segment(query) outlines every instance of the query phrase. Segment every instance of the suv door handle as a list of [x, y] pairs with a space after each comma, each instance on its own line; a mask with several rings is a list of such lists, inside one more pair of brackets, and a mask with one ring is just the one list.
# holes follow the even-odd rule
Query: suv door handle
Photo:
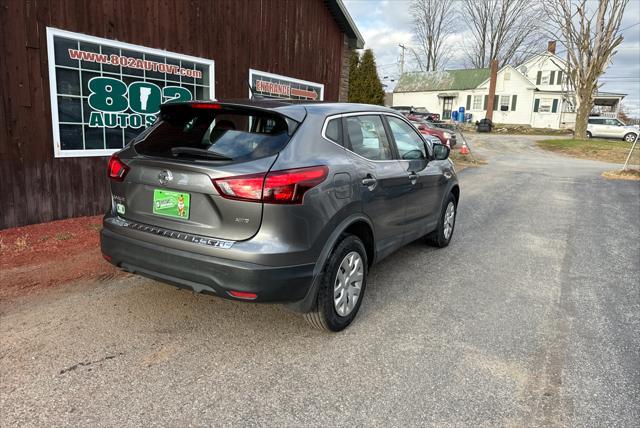
[[362, 179], [362, 185], [368, 187], [374, 186], [377, 182], [377, 179], [370, 175], [367, 175], [366, 177]]

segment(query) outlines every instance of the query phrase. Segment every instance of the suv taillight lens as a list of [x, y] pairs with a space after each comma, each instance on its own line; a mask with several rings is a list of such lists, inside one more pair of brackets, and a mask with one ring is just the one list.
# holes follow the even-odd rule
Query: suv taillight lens
[[108, 165], [108, 176], [113, 180], [118, 181], [122, 181], [129, 170], [129, 167], [123, 162], [115, 154], [111, 156]]
[[277, 204], [301, 204], [305, 193], [325, 180], [328, 174], [328, 166], [316, 166], [312, 167], [275, 171], [264, 174], [255, 174], [211, 180], [221, 196], [230, 199]]
[[233, 199], [259, 202], [262, 198], [262, 193], [265, 173], [248, 175], [212, 180], [214, 185], [222, 197]]

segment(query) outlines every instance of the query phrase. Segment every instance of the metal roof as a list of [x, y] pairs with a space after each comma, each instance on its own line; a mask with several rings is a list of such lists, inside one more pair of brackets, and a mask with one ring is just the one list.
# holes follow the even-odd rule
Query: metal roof
[[398, 83], [394, 89], [394, 93], [405, 92], [447, 91], [471, 89], [475, 88], [485, 81], [490, 75], [490, 68], [482, 69], [463, 69], [425, 72], [416, 72], [406, 73], [401, 76]]
[[340, 28], [346, 35], [348, 39], [350, 49], [360, 49], [364, 48], [364, 40], [357, 27], [347, 10], [342, 0], [325, 0], [325, 3], [337, 22]]

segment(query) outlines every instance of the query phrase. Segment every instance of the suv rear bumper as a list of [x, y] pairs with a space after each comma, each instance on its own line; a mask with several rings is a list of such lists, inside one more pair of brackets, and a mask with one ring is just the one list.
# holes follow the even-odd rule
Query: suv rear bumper
[[258, 297], [250, 300], [255, 302], [290, 303], [304, 299], [313, 282], [315, 263], [308, 264], [273, 267], [250, 263], [219, 258], [162, 246], [124, 236], [103, 227], [101, 234], [101, 251], [111, 263], [124, 270], [184, 288], [188, 288], [198, 292], [214, 294], [220, 297], [239, 300], [228, 293], [232, 291], [255, 293]]

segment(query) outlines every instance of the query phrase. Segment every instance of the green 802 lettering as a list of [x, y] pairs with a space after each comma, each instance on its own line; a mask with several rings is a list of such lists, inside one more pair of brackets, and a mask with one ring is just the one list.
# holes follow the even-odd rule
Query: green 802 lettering
[[158, 112], [161, 101], [161, 91], [160, 87], [152, 83], [146, 82], [134, 82], [129, 85], [129, 105], [131, 110], [137, 113], [146, 114], [154, 114]]
[[90, 80], [88, 86], [91, 92], [88, 99], [89, 105], [93, 110], [112, 113], [125, 111], [130, 108], [134, 113], [147, 114], [155, 114], [159, 112], [162, 99], [168, 102], [190, 101], [194, 97], [188, 89], [177, 86], [167, 86], [163, 88], [149, 82], [133, 82], [128, 86], [120, 80], [108, 77], [95, 77]]
[[88, 86], [91, 93], [88, 99], [89, 106], [93, 109], [108, 112], [122, 112], [128, 109], [127, 91], [127, 87], [125, 83], [117, 79], [105, 77], [95, 77], [90, 80]]

